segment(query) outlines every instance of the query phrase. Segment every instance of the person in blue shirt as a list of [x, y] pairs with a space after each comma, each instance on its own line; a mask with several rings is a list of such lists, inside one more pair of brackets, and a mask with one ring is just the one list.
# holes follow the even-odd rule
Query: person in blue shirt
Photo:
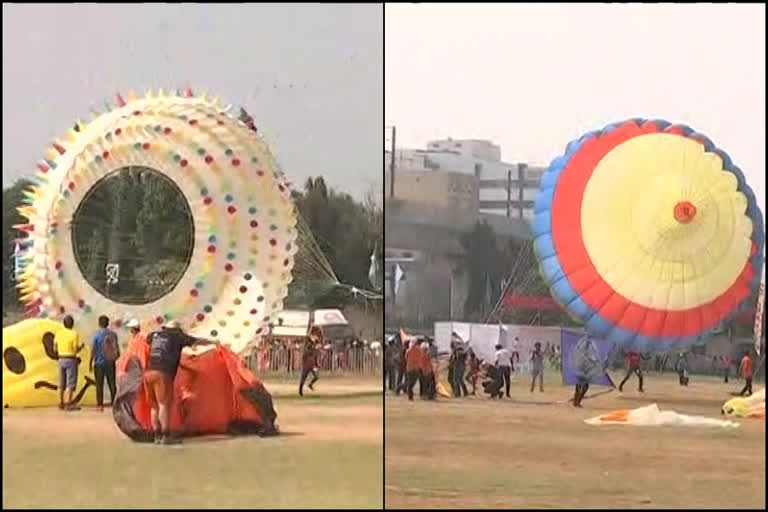
[[110, 405], [113, 402], [116, 395], [116, 362], [120, 354], [118, 339], [116, 333], [112, 330], [108, 328], [109, 324], [109, 317], [102, 315], [98, 321], [100, 327], [93, 336], [89, 368], [94, 374], [96, 384], [97, 404], [97, 408], [103, 412], [104, 398], [104, 385], [105, 377], [109, 387], [110, 393]]

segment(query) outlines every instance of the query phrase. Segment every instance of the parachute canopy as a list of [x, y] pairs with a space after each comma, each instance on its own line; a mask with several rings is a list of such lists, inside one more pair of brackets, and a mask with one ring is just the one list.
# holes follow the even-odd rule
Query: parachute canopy
[[[272, 435], [277, 433], [275, 422], [276, 416], [270, 395], [258, 378], [249, 371], [237, 355], [222, 345], [194, 350], [185, 349], [174, 383], [174, 396], [171, 408], [171, 431], [178, 435], [245, 434]], [[118, 391], [113, 408], [115, 422], [123, 433], [135, 441], [151, 441], [151, 431], [150, 408], [145, 395], [142, 377], [147, 361], [148, 352], [141, 347], [142, 341], [131, 345], [118, 362]]]
[[762, 215], [740, 169], [706, 137], [685, 126], [671, 124], [665, 121], [632, 119], [587, 134], [567, 145], [565, 154], [554, 159], [542, 177], [532, 227], [541, 272], [555, 299], [592, 334], [624, 346], [644, 350], [666, 350], [682, 348], [705, 342], [709, 335], [738, 311], [748, 306], [756, 293], [763, 261], [764, 231]]

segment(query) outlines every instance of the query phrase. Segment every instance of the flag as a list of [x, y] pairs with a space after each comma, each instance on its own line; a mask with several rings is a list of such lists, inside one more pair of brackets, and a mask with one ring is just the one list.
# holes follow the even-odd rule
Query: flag
[[374, 289], [374, 290], [379, 291], [382, 289], [382, 285], [381, 278], [382, 278], [380, 265], [376, 256], [377, 252], [375, 248], [370, 257], [370, 265], [368, 273], [369, 282], [370, 282]]
[[597, 385], [615, 387], [607, 371], [608, 366], [613, 348], [613, 343], [600, 339], [593, 338], [585, 334], [566, 330], [562, 330], [561, 337], [562, 371], [563, 384], [571, 385], [587, 383]]
[[395, 264], [392, 277], [392, 285], [393, 295], [396, 296], [399, 290], [400, 282], [404, 275], [403, 271], [399, 264]]

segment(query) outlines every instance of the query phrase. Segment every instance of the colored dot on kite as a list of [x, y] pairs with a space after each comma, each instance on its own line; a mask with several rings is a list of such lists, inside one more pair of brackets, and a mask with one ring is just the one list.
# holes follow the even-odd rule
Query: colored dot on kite
[[234, 260], [236, 256], [235, 253], [230, 252], [230, 253], [227, 254], [227, 259], [231, 261], [232, 260]]
[[205, 196], [208, 195], [209, 190], [205, 187], [202, 187], [200, 191], [201, 195]]
[[244, 279], [247, 280], [251, 280], [252, 276], [250, 273], [246, 273], [245, 275], [244, 273]]
[[250, 227], [253, 228], [257, 228], [259, 224], [258, 225], [258, 221], [254, 220], [251, 220], [250, 223]]
[[145, 142], [142, 146], [144, 150], [149, 150], [150, 148], [150, 144], [149, 142]]
[[183, 159], [179, 162], [181, 167], [186, 167], [188, 165], [188, 161], [185, 159]]
[[229, 206], [227, 209], [227, 210], [229, 214], [233, 214], [236, 213], [236, 207], [234, 206]]
[[212, 310], [212, 306], [209, 304], [208, 304], [203, 307], [205, 308], [203, 308], [206, 313], [210, 313]]
[[215, 253], [216, 251], [216, 247], [213, 245], [209, 245], [207, 249], [209, 253]]
[[229, 263], [228, 262], [225, 266], [225, 270], [228, 272], [232, 271], [233, 269], [233, 265]]
[[198, 148], [197, 152], [199, 156], [205, 155], [206, 151], [204, 148], [200, 147], [201, 148]]
[[170, 127], [165, 127], [163, 130], [164, 134], [168, 135], [169, 134], [173, 131], [172, 130]]
[[203, 321], [205, 317], [205, 315], [201, 313], [198, 313], [196, 316], [197, 321]]
[[208, 196], [209, 197], [205, 197], [203, 202], [204, 202], [205, 205], [209, 205], [211, 204], [213, 200], [212, 197]]
[[258, 310], [254, 308], [255, 309], [251, 309], [250, 312], [251, 315], [254, 315], [258, 313]]
[[231, 156], [233, 154], [233, 150], [231, 149], [226, 149], [225, 151], [225, 155], [227, 156]]
[[240, 286], [239, 290], [241, 294], [242, 293], [246, 293], [247, 291], [247, 287], [245, 286]]
[[197, 289], [193, 289], [191, 290], [190, 291], [190, 295], [194, 297], [197, 297], [199, 293]]
[[692, 221], [696, 215], [697, 211], [696, 207], [692, 203], [688, 201], [681, 201], [676, 204], [673, 211], [673, 214], [676, 221], [682, 224], [686, 224]]
[[205, 160], [205, 162], [209, 164], [213, 162], [213, 157], [210, 155], [206, 155]]
[[233, 200], [233, 196], [231, 194], [227, 194], [225, 197], [225, 201], [228, 202], [232, 202]]
[[110, 155], [109, 151], [106, 151], [106, 150], [102, 153], [102, 157], [105, 159], [108, 159]]
[[216, 236], [214, 235], [210, 235], [208, 239], [209, 243], [215, 243], [216, 241]]
[[236, 158], [232, 160], [232, 165], [235, 166], [239, 166], [241, 162], [240, 161], [240, 160]]
[[204, 285], [203, 281], [197, 281], [195, 285], [195, 286], [197, 289], [201, 289], [205, 286]]

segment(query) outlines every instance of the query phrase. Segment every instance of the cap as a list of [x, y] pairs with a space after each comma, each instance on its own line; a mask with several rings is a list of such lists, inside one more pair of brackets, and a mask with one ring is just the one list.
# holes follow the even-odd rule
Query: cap
[[164, 323], [163, 328], [165, 329], [180, 329], [181, 325], [178, 320], [170, 320]]
[[135, 318], [131, 318], [126, 322], [125, 326], [128, 328], [138, 328], [141, 326], [140, 325], [139, 321]]

